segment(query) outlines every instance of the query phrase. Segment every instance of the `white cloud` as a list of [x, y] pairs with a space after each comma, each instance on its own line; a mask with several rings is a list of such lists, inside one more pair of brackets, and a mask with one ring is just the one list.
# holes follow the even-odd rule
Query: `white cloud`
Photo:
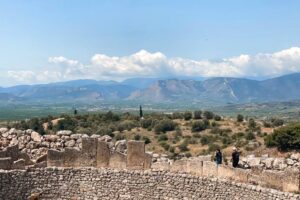
[[107, 79], [118, 80], [130, 77], [147, 76], [167, 76], [171, 75], [190, 76], [201, 76], [205, 77], [218, 76], [232, 76], [236, 77], [251, 76], [275, 76], [288, 73], [296, 72], [300, 72], [300, 47], [293, 47], [274, 53], [260, 53], [256, 55], [243, 55], [222, 59], [218, 61], [202, 60], [194, 60], [177, 57], [178, 58], [167, 58], [163, 53], [159, 52], [151, 53], [145, 50], [141, 50], [138, 52], [128, 56], [119, 57], [102, 54], [95, 54], [88, 64], [83, 64], [77, 60], [69, 59], [62, 56], [48, 58], [50, 66], [39, 71], [9, 71], [8, 76], [14, 79], [18, 82], [29, 83], [59, 81], [84, 78], [97, 79]]

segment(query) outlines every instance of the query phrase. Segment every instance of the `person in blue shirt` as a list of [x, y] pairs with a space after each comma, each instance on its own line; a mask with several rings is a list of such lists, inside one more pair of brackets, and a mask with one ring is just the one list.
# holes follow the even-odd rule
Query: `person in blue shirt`
[[215, 155], [215, 160], [217, 165], [223, 164], [222, 163], [222, 153], [219, 148], [218, 150], [217, 148]]

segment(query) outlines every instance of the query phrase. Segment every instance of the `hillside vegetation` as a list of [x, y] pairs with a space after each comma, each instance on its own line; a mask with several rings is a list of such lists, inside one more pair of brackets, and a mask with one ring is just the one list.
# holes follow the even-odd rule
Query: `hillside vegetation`
[[30, 128], [42, 134], [54, 134], [60, 130], [70, 130], [74, 133], [93, 135], [91, 134], [107, 135], [111, 136], [115, 141], [126, 139], [140, 140], [145, 141], [147, 150], [159, 153], [164, 153], [175, 158], [183, 156], [195, 156], [210, 153], [219, 148], [229, 154], [234, 146], [238, 147], [242, 153], [261, 154], [277, 154], [278, 151], [299, 150], [300, 146], [300, 124], [293, 124], [285, 126], [283, 120], [278, 118], [273, 118], [264, 121], [251, 118], [246, 118], [242, 115], [238, 115], [234, 118], [226, 118], [209, 111], [202, 111], [198, 110], [193, 112], [188, 111], [184, 112], [177, 112], [170, 114], [164, 114], [156, 113], [146, 114], [143, 119], [136, 115], [129, 113], [115, 113], [111, 112], [79, 115], [62, 115], [58, 117], [49, 116], [44, 118], [36, 118], [15, 122], [10, 122], [6, 124], [7, 126], [25, 130]]

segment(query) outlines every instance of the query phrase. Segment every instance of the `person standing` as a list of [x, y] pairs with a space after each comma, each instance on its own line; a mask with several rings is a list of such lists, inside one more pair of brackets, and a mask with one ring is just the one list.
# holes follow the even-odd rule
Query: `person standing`
[[233, 148], [232, 159], [232, 165], [234, 168], [238, 167], [239, 159], [240, 154], [239, 153], [236, 147]]
[[222, 154], [220, 150], [221, 149], [217, 149], [215, 155], [215, 160], [217, 165], [223, 164], [222, 163]]

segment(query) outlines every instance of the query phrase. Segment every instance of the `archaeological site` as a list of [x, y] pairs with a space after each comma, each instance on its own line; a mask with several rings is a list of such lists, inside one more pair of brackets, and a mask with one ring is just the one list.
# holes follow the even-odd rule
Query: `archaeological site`
[[299, 170], [300, 154], [293, 154], [290, 158], [282, 159], [267, 157], [254, 157], [242, 158], [241, 162], [244, 167], [238, 168], [233, 168], [229, 165], [217, 165], [212, 161], [211, 156], [201, 156], [190, 158], [184, 158], [176, 161], [170, 160], [163, 155], [154, 154], [150, 152], [145, 152], [145, 143], [140, 141], [118, 141], [114, 144], [109, 136], [72, 134], [68, 131], [60, 131], [55, 135], [41, 135], [31, 130], [22, 131], [14, 129], [0, 128], [1, 141], [0, 162], [0, 199], [6, 200], [27, 199], [68, 199], [72, 200], [89, 199], [205, 199], [234, 199], [259, 200], [278, 199], [282, 200], [291, 199], [300, 199], [299, 193], [300, 175]]

